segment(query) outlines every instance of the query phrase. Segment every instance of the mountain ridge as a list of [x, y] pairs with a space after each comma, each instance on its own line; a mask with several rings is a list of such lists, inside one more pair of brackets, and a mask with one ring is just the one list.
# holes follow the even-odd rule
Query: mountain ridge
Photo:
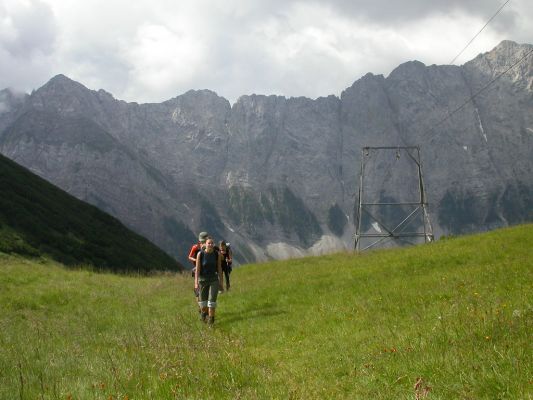
[[[361, 148], [365, 146], [420, 145], [426, 183], [436, 235], [474, 231], [529, 220], [533, 196], [530, 128], [532, 124], [531, 80], [532, 62], [530, 57], [513, 71], [512, 80], [505, 74], [491, 89], [480, 94], [453, 116], [448, 115], [533, 46], [503, 42], [494, 49], [460, 66], [427, 66], [415, 60], [403, 63], [386, 76], [368, 73], [339, 94], [315, 99], [269, 95], [243, 95], [233, 104], [210, 90], [192, 90], [161, 103], [126, 103], [103, 91], [92, 91], [60, 75], [31, 95], [18, 111], [48, 110], [64, 120], [77, 115], [89, 120], [116, 140], [106, 158], [86, 149], [66, 148], [41, 142], [25, 143], [13, 120], [6, 122], [1, 114], [0, 151], [81, 198], [96, 204], [95, 197], [128, 226], [159, 245], [175, 257], [186, 262], [186, 252], [199, 230], [207, 230], [218, 239], [226, 239], [235, 244], [236, 258], [242, 262], [280, 258], [292, 254], [318, 253], [351, 247]], [[400, 200], [403, 180], [386, 171], [394, 170], [394, 160], [388, 160], [369, 177], [379, 183], [368, 195]], [[64, 162], [47, 171], [44, 167], [59, 156]], [[340, 215], [345, 215], [347, 223], [342, 225]], [[65, 84], [72, 87], [57, 92]], [[36, 158], [38, 148], [42, 161]], [[500, 99], [491, 96], [496, 91]]]

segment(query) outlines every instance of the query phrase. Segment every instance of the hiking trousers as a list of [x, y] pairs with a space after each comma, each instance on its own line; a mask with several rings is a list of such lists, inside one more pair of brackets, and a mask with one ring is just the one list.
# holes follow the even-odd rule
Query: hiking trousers
[[230, 272], [229, 268], [224, 270], [223, 271], [225, 277], [226, 289], [229, 289], [230, 287]]
[[218, 276], [215, 275], [214, 277], [200, 278], [199, 283], [199, 290], [200, 294], [198, 303], [201, 308], [206, 308], [204, 307], [212, 308], [216, 308], [219, 288], [219, 283]]

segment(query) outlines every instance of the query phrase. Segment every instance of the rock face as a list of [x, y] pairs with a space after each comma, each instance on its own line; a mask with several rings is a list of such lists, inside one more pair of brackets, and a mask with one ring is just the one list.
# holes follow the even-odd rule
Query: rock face
[[[0, 92], [0, 152], [79, 198], [102, 208], [183, 262], [198, 230], [207, 230], [216, 238], [229, 240], [240, 262], [338, 250], [353, 247], [354, 211], [359, 182], [359, 169], [362, 146], [420, 146], [432, 221], [436, 235], [483, 230], [533, 219], [533, 53], [482, 91], [496, 77], [533, 50], [533, 46], [504, 41], [489, 53], [483, 54], [462, 66], [427, 66], [415, 61], [400, 65], [387, 77], [366, 74], [338, 97], [312, 99], [254, 95], [241, 97], [234, 105], [210, 91], [191, 91], [160, 104], [125, 103], [104, 91], [92, 91], [60, 74], [29, 96], [14, 96], [8, 89]], [[402, 196], [414, 191], [413, 185], [398, 173], [403, 169], [395, 157], [374, 157], [374, 169], [369, 170], [367, 195], [374, 199], [402, 201]]]

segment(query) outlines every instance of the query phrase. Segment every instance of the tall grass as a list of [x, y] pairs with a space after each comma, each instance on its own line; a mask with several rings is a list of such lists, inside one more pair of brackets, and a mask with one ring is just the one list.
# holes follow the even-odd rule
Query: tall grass
[[237, 399], [319, 399], [326, 398], [367, 399], [529, 399], [533, 397], [533, 359], [531, 341], [533, 322], [533, 225], [526, 225], [482, 235], [463, 237], [407, 249], [377, 251], [360, 255], [344, 254], [244, 266], [234, 270], [232, 290], [220, 296], [215, 327], [210, 329], [199, 321], [192, 295], [192, 279], [187, 275], [121, 276], [66, 269], [51, 262], [38, 263], [7, 256], [0, 257], [0, 399], [49, 399]]

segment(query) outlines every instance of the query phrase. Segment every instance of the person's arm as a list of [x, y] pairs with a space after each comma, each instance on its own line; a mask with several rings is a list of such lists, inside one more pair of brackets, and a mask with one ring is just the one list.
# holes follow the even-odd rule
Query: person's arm
[[200, 258], [201, 254], [201, 250], [200, 252], [198, 252], [196, 260], [195, 277], [195, 289], [197, 289], [199, 287], [198, 282], [201, 266]]
[[218, 253], [217, 262], [217, 267], [219, 282], [220, 290], [224, 291], [223, 280], [223, 274], [221, 265], [222, 255], [219, 251]]

